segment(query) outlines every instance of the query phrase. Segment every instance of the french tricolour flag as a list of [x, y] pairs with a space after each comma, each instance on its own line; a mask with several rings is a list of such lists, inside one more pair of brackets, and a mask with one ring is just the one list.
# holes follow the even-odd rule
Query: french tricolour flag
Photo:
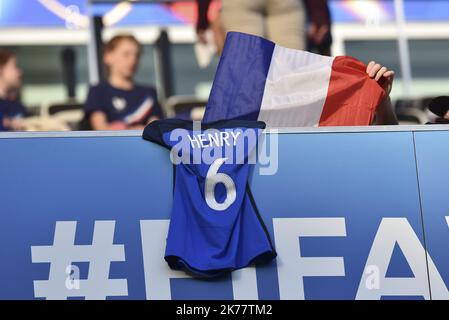
[[372, 123], [376, 108], [385, 94], [380, 85], [366, 74], [366, 66], [354, 58], [346, 56], [328, 57], [302, 51], [282, 47], [260, 37], [236, 32], [229, 32], [216, 74], [203, 121], [208, 122], [227, 119], [263, 120], [269, 127], [290, 127], [368, 125]]

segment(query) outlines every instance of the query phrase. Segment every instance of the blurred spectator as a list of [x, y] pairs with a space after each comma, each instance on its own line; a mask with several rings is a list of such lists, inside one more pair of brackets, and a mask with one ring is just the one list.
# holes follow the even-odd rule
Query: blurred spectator
[[21, 85], [22, 71], [18, 68], [15, 55], [9, 51], [4, 49], [0, 49], [0, 117], [1, 121], [0, 130], [16, 131], [23, 130], [23, 122], [22, 120], [26, 113], [25, 107], [14, 98], [15, 94], [20, 90]]
[[141, 45], [134, 36], [125, 34], [115, 36], [105, 45], [104, 52], [104, 63], [106, 67], [107, 75], [107, 81], [99, 84], [90, 88], [85, 106], [86, 115], [93, 130], [115, 130], [134, 129], [139, 130], [144, 128], [146, 124], [162, 117], [162, 112], [157, 99], [156, 91], [153, 87], [137, 85], [134, 81], [134, 77], [137, 70], [142, 49]]
[[327, 0], [303, 0], [306, 8], [308, 25], [307, 30], [307, 51], [313, 52], [322, 55], [331, 56], [332, 35], [331, 34], [331, 15]]
[[[259, 36], [266, 38], [284, 47], [306, 50], [305, 21], [305, 10], [301, 0], [222, 0], [222, 6], [218, 22], [222, 23], [224, 33], [231, 31], [237, 31]], [[210, 26], [208, 18], [208, 10], [211, 0], [197, 0], [198, 4], [198, 12], [197, 31], [199, 42], [206, 42], [205, 32]], [[219, 28], [215, 25], [215, 29]]]
[[449, 124], [449, 96], [441, 96], [432, 100], [429, 106], [429, 110], [438, 117], [433, 121], [435, 122], [429, 122], [425, 124]]

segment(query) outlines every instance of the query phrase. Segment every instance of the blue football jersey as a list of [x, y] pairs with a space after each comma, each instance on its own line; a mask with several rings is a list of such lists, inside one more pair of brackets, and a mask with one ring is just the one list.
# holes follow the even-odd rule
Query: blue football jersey
[[153, 121], [143, 131], [143, 138], [170, 149], [170, 157], [174, 166], [174, 174], [173, 201], [170, 224], [166, 244], [165, 259], [172, 269], [181, 270], [198, 277], [214, 277], [230, 271], [246, 267], [251, 264], [269, 261], [277, 256], [266, 228], [258, 211], [249, 187], [248, 181], [251, 165], [255, 160], [258, 139], [266, 125], [262, 122], [256, 121], [231, 120], [203, 123], [174, 119]]

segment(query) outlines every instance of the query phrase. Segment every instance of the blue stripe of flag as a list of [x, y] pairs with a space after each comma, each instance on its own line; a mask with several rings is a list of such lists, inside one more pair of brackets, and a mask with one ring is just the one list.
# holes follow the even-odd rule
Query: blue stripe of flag
[[205, 122], [232, 119], [257, 120], [263, 96], [266, 79], [268, 74], [275, 45], [273, 42], [259, 37], [237, 32], [229, 32], [227, 35], [224, 48], [217, 70], [203, 120]]

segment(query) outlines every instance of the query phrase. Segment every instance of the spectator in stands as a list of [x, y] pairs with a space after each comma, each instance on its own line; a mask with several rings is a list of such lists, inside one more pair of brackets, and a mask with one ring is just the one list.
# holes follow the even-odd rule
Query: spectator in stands
[[307, 51], [313, 52], [322, 55], [331, 56], [332, 35], [331, 32], [331, 14], [328, 3], [328, 0], [303, 0], [306, 8], [308, 25], [307, 28]]
[[[221, 0], [222, 5], [219, 19], [223, 25], [224, 33], [231, 31], [237, 31], [264, 37], [282, 46], [295, 49], [306, 50], [305, 11], [302, 0]], [[198, 4], [198, 12], [197, 31], [199, 42], [206, 42], [205, 32], [209, 28], [208, 9], [212, 0], [197, 0]], [[219, 49], [221, 45], [217, 45]]]
[[[331, 55], [330, 48], [332, 43], [331, 28], [331, 16], [327, 0], [259, 0], [255, 1], [235, 0], [222, 0], [222, 6], [220, 14], [211, 25], [208, 18], [208, 11], [212, 0], [197, 0], [198, 8], [197, 32], [198, 40], [203, 43], [207, 42], [206, 31], [211, 27], [215, 37], [220, 39], [214, 41], [220, 54], [225, 39], [219, 35], [220, 31], [224, 34], [229, 31], [238, 31], [264, 37], [282, 46], [297, 49], [305, 50], [305, 15], [307, 15], [309, 26], [307, 34], [308, 38], [307, 49], [323, 55]], [[390, 70], [372, 60], [367, 66], [367, 72], [369, 76], [379, 82], [385, 91], [386, 96], [377, 109], [375, 120], [375, 124], [382, 125], [397, 125], [398, 123], [389, 95], [391, 91], [394, 78], [394, 71]], [[222, 24], [221, 29], [218, 25]]]
[[153, 87], [139, 85], [134, 82], [134, 77], [137, 70], [142, 48], [140, 44], [133, 35], [124, 34], [115, 36], [108, 42], [105, 45], [103, 58], [107, 73], [107, 81], [101, 83], [90, 88], [85, 106], [86, 117], [89, 119], [92, 129], [97, 130], [121, 130], [130, 129], [141, 130], [151, 121], [164, 117], [157, 98], [156, 91]]
[[0, 130], [19, 131], [24, 129], [22, 120], [26, 113], [25, 107], [14, 98], [15, 94], [20, 90], [21, 84], [22, 72], [18, 67], [15, 55], [11, 52], [4, 49], [0, 49], [0, 117], [1, 121]]

